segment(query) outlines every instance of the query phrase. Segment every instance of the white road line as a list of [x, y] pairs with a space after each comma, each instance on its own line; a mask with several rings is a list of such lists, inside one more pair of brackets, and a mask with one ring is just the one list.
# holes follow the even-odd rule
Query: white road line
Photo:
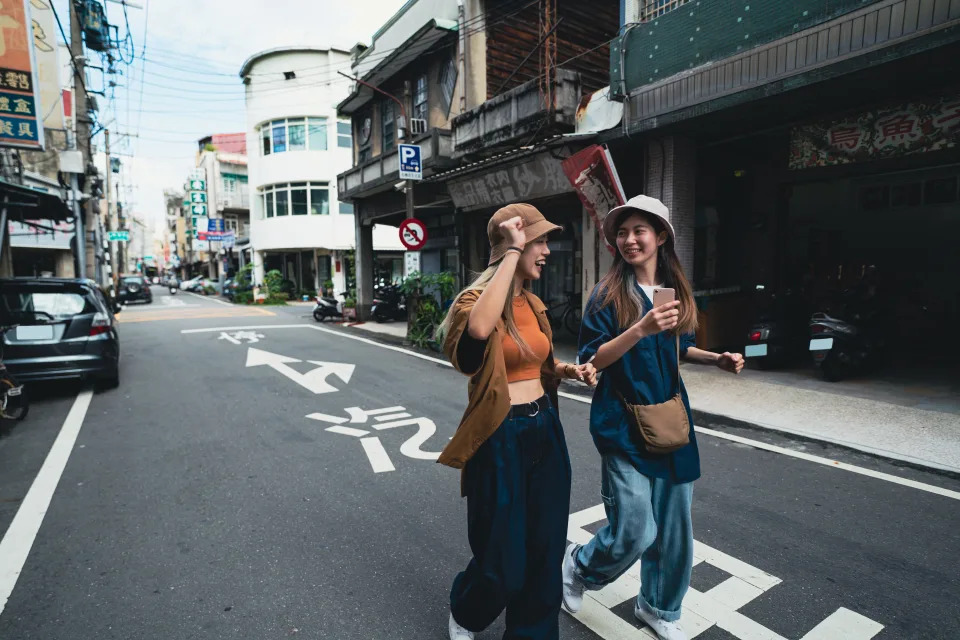
[[0, 543], [0, 615], [3, 612], [34, 542], [75, 443], [91, 401], [93, 392], [87, 389], [78, 395], [66, 419], [43, 464]]
[[380, 440], [378, 437], [367, 437], [360, 440], [363, 447], [370, 462], [374, 472], [378, 473], [395, 471], [395, 468]]
[[[913, 480], [806, 453], [796, 451], [763, 442], [725, 433], [704, 427], [694, 426], [697, 433], [727, 440], [764, 450], [830, 467], [866, 476], [957, 500], [960, 500], [960, 492]], [[361, 342], [428, 361], [451, 367], [448, 361], [418, 353], [401, 347], [383, 344], [374, 340], [308, 324], [298, 325], [260, 325], [256, 326], [182, 330], [181, 333], [196, 333], [245, 329], [293, 328], [304, 327]], [[585, 404], [591, 404], [591, 398], [560, 391], [558, 396]]]
[[282, 329], [301, 328], [308, 328], [312, 325], [302, 324], [255, 325], [233, 326], [211, 328], [191, 329], [185, 329], [181, 330], [181, 334], [191, 334], [215, 332], [237, 331], [242, 330]]
[[702, 427], [694, 427], [698, 433], [720, 438], [747, 445], [752, 447], [819, 464], [886, 481], [950, 498], [956, 500], [960, 500], [960, 492], [955, 491], [886, 473], [873, 470], [834, 460], [781, 447]]
[[326, 431], [350, 436], [359, 437], [367, 436], [370, 432], [366, 430], [363, 430], [350, 427], [338, 426], [333, 426], [325, 429]]
[[237, 306], [227, 301], [221, 300], [218, 298], [212, 298], [208, 296], [203, 296], [199, 294], [192, 292], [184, 292], [190, 295], [201, 299], [210, 301], [218, 303], [224, 305], [232, 307]]

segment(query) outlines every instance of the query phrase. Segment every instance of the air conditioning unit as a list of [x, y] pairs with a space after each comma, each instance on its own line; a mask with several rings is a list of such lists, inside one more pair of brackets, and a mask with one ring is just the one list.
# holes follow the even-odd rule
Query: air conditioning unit
[[411, 135], [420, 135], [426, 133], [427, 129], [427, 121], [424, 119], [414, 118], [410, 118], [410, 131]]

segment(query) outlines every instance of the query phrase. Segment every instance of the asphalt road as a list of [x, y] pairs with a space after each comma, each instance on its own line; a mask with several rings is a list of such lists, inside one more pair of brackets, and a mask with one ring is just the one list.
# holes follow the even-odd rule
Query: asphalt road
[[[0, 444], [0, 530], [8, 540], [15, 515], [22, 510], [15, 533], [30, 547], [21, 569], [0, 557], [0, 596], [15, 583], [0, 616], [0, 639], [72, 640], [230, 638], [445, 639], [449, 583], [469, 558], [458, 473], [432, 460], [453, 433], [466, 400], [466, 380], [440, 362], [360, 338], [358, 331], [316, 327], [306, 308], [244, 309], [155, 288], [156, 303], [120, 313], [123, 356], [120, 388], [93, 395], [61, 476], [37, 475], [84, 388], [80, 385], [42, 386], [25, 422], [4, 426]], [[694, 513], [698, 561], [682, 622], [701, 639], [781, 638], [815, 640], [875, 638], [957, 638], [959, 626], [960, 481], [833, 448], [701, 423], [722, 433], [699, 435], [704, 475], [695, 488]], [[585, 536], [601, 525], [598, 458], [587, 430], [588, 402], [564, 396], [560, 404], [574, 471], [570, 536]], [[630, 618], [637, 580], [630, 575], [586, 605], [580, 620], [561, 613], [562, 638], [649, 638]], [[33, 484], [53, 492], [49, 508], [29, 514], [24, 498]], [[25, 522], [39, 528], [32, 543], [21, 533]], [[498, 638], [503, 629], [500, 621], [479, 638]]]

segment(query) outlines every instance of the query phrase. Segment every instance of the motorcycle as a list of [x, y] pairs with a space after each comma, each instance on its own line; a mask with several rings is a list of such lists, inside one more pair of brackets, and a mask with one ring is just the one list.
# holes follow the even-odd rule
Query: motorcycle
[[875, 285], [869, 281], [873, 276], [872, 270], [851, 290], [844, 293], [840, 312], [816, 312], [810, 319], [809, 350], [813, 355], [814, 363], [827, 381], [835, 382], [877, 366], [885, 350], [885, 331], [881, 314], [884, 307], [877, 298]]
[[[321, 296], [316, 296], [315, 300], [316, 304], [313, 310], [313, 317], [318, 322], [324, 322], [327, 318], [343, 320], [343, 310], [340, 302], [335, 297]], [[346, 296], [342, 292], [340, 296]]]
[[395, 285], [390, 285], [382, 288], [377, 292], [377, 296], [373, 301], [373, 306], [371, 310], [371, 314], [374, 320], [381, 323], [397, 320], [407, 320], [407, 314], [406, 299], [399, 287]]
[[747, 344], [744, 350], [744, 356], [761, 369], [769, 369], [784, 365], [805, 353], [807, 344], [810, 311], [799, 293], [791, 289], [785, 290], [783, 294], [777, 294], [763, 285], [756, 285], [756, 311], [755, 320], [747, 332]]

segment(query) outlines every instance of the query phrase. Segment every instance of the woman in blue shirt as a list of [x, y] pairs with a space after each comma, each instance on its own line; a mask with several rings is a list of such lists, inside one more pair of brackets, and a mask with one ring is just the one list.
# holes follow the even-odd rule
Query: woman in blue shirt
[[[700, 475], [699, 457], [688, 398], [679, 375], [676, 335], [680, 335], [679, 354], [687, 361], [714, 365], [736, 374], [743, 369], [741, 354], [707, 352], [694, 347], [697, 312], [691, 288], [675, 252], [675, 236], [667, 208], [659, 200], [641, 195], [610, 211], [604, 221], [603, 232], [609, 244], [617, 248], [611, 269], [592, 292], [580, 331], [579, 362], [591, 361], [602, 374], [591, 406], [590, 430], [602, 459], [602, 494], [608, 522], [587, 545], [569, 545], [563, 564], [564, 606], [573, 613], [580, 609], [584, 590], [596, 590], [614, 581], [640, 558], [642, 586], [635, 607], [635, 616], [650, 626], [662, 640], [687, 640], [679, 624], [682, 600], [689, 585], [693, 556], [691, 505], [693, 483]], [[629, 425], [622, 398], [632, 404], [652, 405], [668, 401], [679, 391], [691, 425], [688, 444], [669, 454], [648, 453], [640, 435]], [[666, 287], [675, 289], [678, 300], [652, 308], [653, 289]]]

